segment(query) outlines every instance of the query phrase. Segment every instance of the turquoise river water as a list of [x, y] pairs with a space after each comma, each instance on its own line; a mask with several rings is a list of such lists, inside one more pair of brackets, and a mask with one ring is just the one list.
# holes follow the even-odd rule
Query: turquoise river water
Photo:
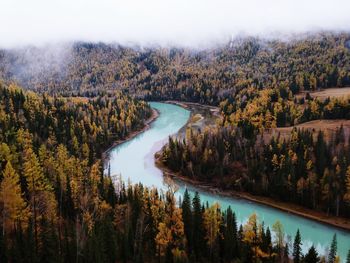
[[[160, 189], [166, 190], [167, 186], [164, 180], [162, 171], [157, 168], [154, 163], [154, 155], [167, 141], [169, 136], [177, 133], [186, 123], [190, 116], [190, 112], [178, 106], [170, 104], [151, 102], [151, 106], [159, 111], [160, 115], [151, 125], [149, 129], [130, 140], [123, 143], [113, 148], [109, 153], [109, 160], [110, 170], [112, 175], [120, 175], [123, 180], [135, 183], [141, 182], [143, 185]], [[200, 192], [201, 200], [210, 204], [215, 202], [219, 203], [222, 209], [226, 209], [229, 205], [235, 212], [239, 223], [244, 223], [252, 213], [256, 213], [260, 221], [264, 221], [265, 225], [272, 226], [278, 219], [283, 225], [287, 239], [292, 241], [298, 228], [301, 230], [304, 253], [313, 243], [321, 254], [326, 254], [334, 233], [337, 233], [338, 247], [338, 253], [344, 263], [347, 252], [350, 248], [350, 232], [326, 225], [272, 208], [242, 199], [222, 196], [201, 190], [192, 185], [186, 185], [180, 181], [175, 181], [178, 186], [177, 195], [182, 195], [186, 188], [189, 190], [192, 195], [196, 191]]]

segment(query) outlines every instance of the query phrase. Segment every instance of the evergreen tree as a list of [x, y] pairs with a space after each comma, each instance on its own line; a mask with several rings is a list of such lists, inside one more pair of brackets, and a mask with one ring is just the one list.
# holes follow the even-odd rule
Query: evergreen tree
[[350, 263], [350, 248], [347, 255], [347, 258], [346, 263]]
[[197, 259], [201, 256], [205, 256], [205, 251], [204, 230], [203, 217], [200, 197], [198, 192], [196, 192], [194, 197], [193, 198], [192, 202], [193, 212], [193, 240], [195, 241], [193, 244], [193, 250], [195, 255]]
[[336, 234], [334, 234], [330, 248], [330, 250], [328, 256], [328, 262], [331, 263], [335, 263], [337, 254], [337, 239]]
[[227, 261], [231, 261], [233, 258], [238, 257], [237, 250], [237, 245], [238, 247], [237, 240], [237, 226], [236, 217], [232, 210], [230, 206], [229, 207], [226, 212], [226, 217], [225, 222], [226, 220], [226, 225], [223, 237], [224, 241], [224, 257]]
[[288, 243], [286, 243], [284, 248], [283, 255], [283, 262], [288, 263], [289, 263], [289, 247]]
[[300, 263], [302, 258], [301, 245], [301, 237], [299, 229], [298, 229], [296, 233], [296, 234], [293, 245], [293, 262], [296, 263]]
[[192, 230], [192, 216], [191, 203], [190, 196], [187, 189], [186, 189], [183, 197], [183, 201], [181, 206], [182, 208], [182, 215], [184, 226], [185, 235], [187, 240], [188, 248], [188, 254], [191, 254], [192, 250], [193, 243], [192, 236], [193, 235]]
[[272, 252], [272, 243], [271, 232], [269, 227], [267, 227], [264, 237], [262, 241], [262, 246], [263, 250], [269, 254], [269, 256]]
[[303, 262], [308, 263], [318, 263], [320, 259], [316, 250], [314, 246], [312, 245], [305, 256]]

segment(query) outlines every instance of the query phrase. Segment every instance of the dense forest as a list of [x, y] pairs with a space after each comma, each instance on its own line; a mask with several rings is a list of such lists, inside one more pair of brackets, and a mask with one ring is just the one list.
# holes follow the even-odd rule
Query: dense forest
[[246, 191], [254, 194], [268, 196], [278, 200], [296, 203], [310, 208], [324, 211], [328, 214], [339, 215], [350, 217], [350, 150], [349, 143], [345, 141], [344, 133], [342, 127], [336, 131], [336, 137], [327, 143], [321, 130], [316, 139], [310, 131], [293, 129], [289, 139], [282, 139], [273, 137], [266, 143], [261, 135], [245, 132], [243, 128], [229, 126], [212, 129], [207, 129], [202, 132], [194, 132], [189, 129], [185, 140], [169, 138], [169, 142], [164, 148], [160, 156], [160, 161], [173, 171], [194, 180], [208, 182], [227, 190]]
[[98, 43], [73, 43], [62, 47], [40, 48], [32, 47], [20, 49], [0, 50], [0, 78], [7, 80], [17, 80], [22, 86], [41, 92], [76, 94], [89, 94], [109, 90], [120, 90], [136, 96], [151, 100], [173, 99], [211, 104], [218, 104], [225, 99], [234, 100], [241, 91], [250, 88], [258, 90], [269, 88], [289, 87], [294, 94], [301, 91], [321, 88], [350, 86], [350, 35], [346, 33], [329, 33], [325, 32], [302, 36], [297, 38], [287, 40], [275, 39], [262, 39], [254, 37], [237, 38], [224, 45], [207, 48], [200, 50], [182, 48], [138, 47], [128, 47], [117, 45]]
[[314, 120], [327, 119], [350, 119], [350, 98], [345, 96], [337, 98], [327, 98], [323, 100], [318, 98], [312, 98], [308, 92], [303, 96], [294, 96], [289, 87], [281, 87], [270, 89], [268, 88], [260, 91], [252, 88], [242, 91], [240, 93], [235, 100], [225, 100], [220, 103], [220, 109], [224, 116], [223, 125], [248, 126], [253, 130], [261, 131], [268, 131], [272, 128], [281, 127], [289, 127], [306, 122]]
[[279, 200], [296, 203], [312, 209], [322, 210], [329, 214], [350, 217], [350, 155], [349, 138], [340, 125], [328, 139], [321, 129], [316, 136], [312, 130], [291, 129], [290, 135], [281, 137], [271, 135], [271, 130], [281, 127], [290, 127], [310, 121], [324, 119], [329, 120], [350, 119], [350, 97], [320, 99], [312, 96], [307, 92], [300, 94], [295, 92], [292, 86], [280, 83], [278, 87], [259, 89], [252, 87], [240, 90], [235, 97], [222, 100], [219, 105], [221, 110], [222, 118], [214, 129], [211, 127], [202, 131], [188, 131], [185, 140], [170, 138], [160, 157], [160, 161], [173, 171], [195, 180], [208, 182], [227, 190], [246, 191], [254, 194], [266, 196]]
[[[311, 97], [309, 93], [322, 88], [350, 86], [350, 34], [321, 33], [288, 41], [253, 38], [236, 39], [219, 47], [203, 49], [125, 47], [100, 43], [74, 43], [57, 50], [32, 47], [24, 49], [0, 50], [0, 119], [0, 262], [309, 262], [339, 262], [336, 236], [331, 240], [328, 255], [319, 255], [313, 245], [306, 253], [302, 253], [301, 232], [296, 233], [294, 242], [288, 242], [281, 223], [276, 222], [270, 230], [254, 213], [245, 223], [237, 222], [234, 212], [230, 208], [223, 212], [218, 204], [203, 205], [198, 194], [191, 196], [186, 192], [180, 200], [176, 200], [172, 189], [165, 193], [138, 185], [127, 185], [123, 182], [112, 181], [110, 173], [105, 173], [101, 160], [103, 152], [113, 143], [142, 128], [152, 112], [148, 104], [142, 100], [180, 100], [220, 106], [221, 117], [216, 126], [197, 131], [188, 130], [184, 139], [170, 138], [160, 155], [161, 162], [170, 169], [194, 180], [209, 182], [227, 190], [243, 191], [301, 205], [337, 216], [350, 217], [350, 144], [341, 126], [329, 140], [321, 130], [316, 136], [309, 130], [293, 129], [289, 138], [266, 136], [270, 130], [279, 127], [289, 127], [312, 120], [325, 119], [350, 119], [350, 98], [330, 98], [323, 100]], [[350, 252], [346, 263], [350, 262]]]
[[282, 224], [277, 221], [272, 228], [266, 227], [254, 213], [244, 225], [237, 222], [234, 211], [229, 208], [224, 212], [218, 204], [203, 206], [197, 193], [192, 197], [186, 192], [178, 203], [171, 188], [165, 193], [152, 189], [145, 188], [141, 185], [127, 186], [122, 182], [113, 182], [109, 174], [104, 173], [99, 160], [103, 148], [117, 138], [121, 138], [142, 125], [142, 120], [150, 116], [150, 108], [143, 102], [138, 102], [119, 94], [91, 99], [52, 97], [22, 90], [18, 86], [1, 84], [0, 91], [1, 154], [0, 159], [0, 199], [1, 215], [0, 254], [1, 262], [219, 262], [320, 262], [338, 262], [336, 235], [329, 243], [330, 249], [328, 255], [319, 255], [313, 245], [304, 255], [302, 251], [301, 232], [297, 232], [294, 242], [287, 242]]
[[[131, 132], [143, 127], [144, 120], [152, 114], [150, 108], [146, 103], [133, 100], [121, 94], [115, 94], [111, 97], [105, 96], [92, 99], [51, 97], [47, 95], [38, 95], [32, 92], [27, 92], [13, 85], [8, 87], [0, 83], [0, 173], [1, 185], [0, 189], [1, 219], [1, 258], [13, 262], [47, 262], [47, 257], [51, 260], [61, 262], [73, 261], [73, 256], [79, 259], [81, 251], [86, 247], [87, 229], [92, 230], [97, 218], [106, 216], [116, 195], [110, 178], [103, 176], [101, 164], [99, 160], [106, 147], [116, 140], [122, 139]], [[54, 255], [47, 255], [44, 253], [58, 253], [58, 258]]]

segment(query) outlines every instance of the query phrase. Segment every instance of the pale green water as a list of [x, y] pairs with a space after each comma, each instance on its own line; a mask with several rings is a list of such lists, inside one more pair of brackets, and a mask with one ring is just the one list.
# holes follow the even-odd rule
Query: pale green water
[[[154, 154], [167, 142], [168, 136], [176, 133], [179, 129], [185, 125], [190, 115], [190, 112], [178, 106], [161, 103], [151, 103], [151, 106], [157, 109], [161, 113], [156, 121], [151, 124], [151, 128], [133, 139], [118, 146], [111, 150], [110, 155], [110, 167], [112, 175], [120, 174], [125, 181], [129, 180], [133, 183], [141, 182], [145, 186], [154, 186], [160, 189], [168, 189], [164, 183], [162, 173], [154, 164]], [[241, 223], [246, 221], [249, 215], [255, 212], [261, 221], [271, 227], [274, 222], [278, 220], [283, 224], [285, 232], [293, 240], [298, 227], [300, 229], [302, 236], [304, 252], [314, 243], [319, 253], [325, 253], [329, 247], [333, 234], [336, 233], [338, 242], [338, 253], [344, 262], [347, 252], [350, 248], [350, 233], [339, 229], [321, 224], [317, 222], [313, 221], [245, 200], [217, 195], [203, 191], [189, 185], [185, 186], [182, 182], [176, 182], [179, 186], [178, 194], [182, 194], [186, 187], [192, 193], [197, 190], [200, 193], [202, 201], [210, 203], [219, 202], [222, 208], [225, 209], [230, 205], [235, 212], [238, 220]]]

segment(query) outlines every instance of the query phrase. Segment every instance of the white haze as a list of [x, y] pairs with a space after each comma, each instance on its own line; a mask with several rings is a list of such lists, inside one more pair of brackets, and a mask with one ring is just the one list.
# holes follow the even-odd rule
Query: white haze
[[92, 41], [115, 42], [125, 44], [150, 45], [148, 44], [189, 46], [196, 47], [210, 45], [227, 40], [240, 34], [247, 35], [255, 35], [267, 37], [281, 34], [286, 35], [318, 31], [350, 31], [350, 0], [204, 0], [39, 0], [0, 0], [0, 47], [7, 47], [21, 46], [30, 44], [39, 45], [50, 43], [78, 41]]

